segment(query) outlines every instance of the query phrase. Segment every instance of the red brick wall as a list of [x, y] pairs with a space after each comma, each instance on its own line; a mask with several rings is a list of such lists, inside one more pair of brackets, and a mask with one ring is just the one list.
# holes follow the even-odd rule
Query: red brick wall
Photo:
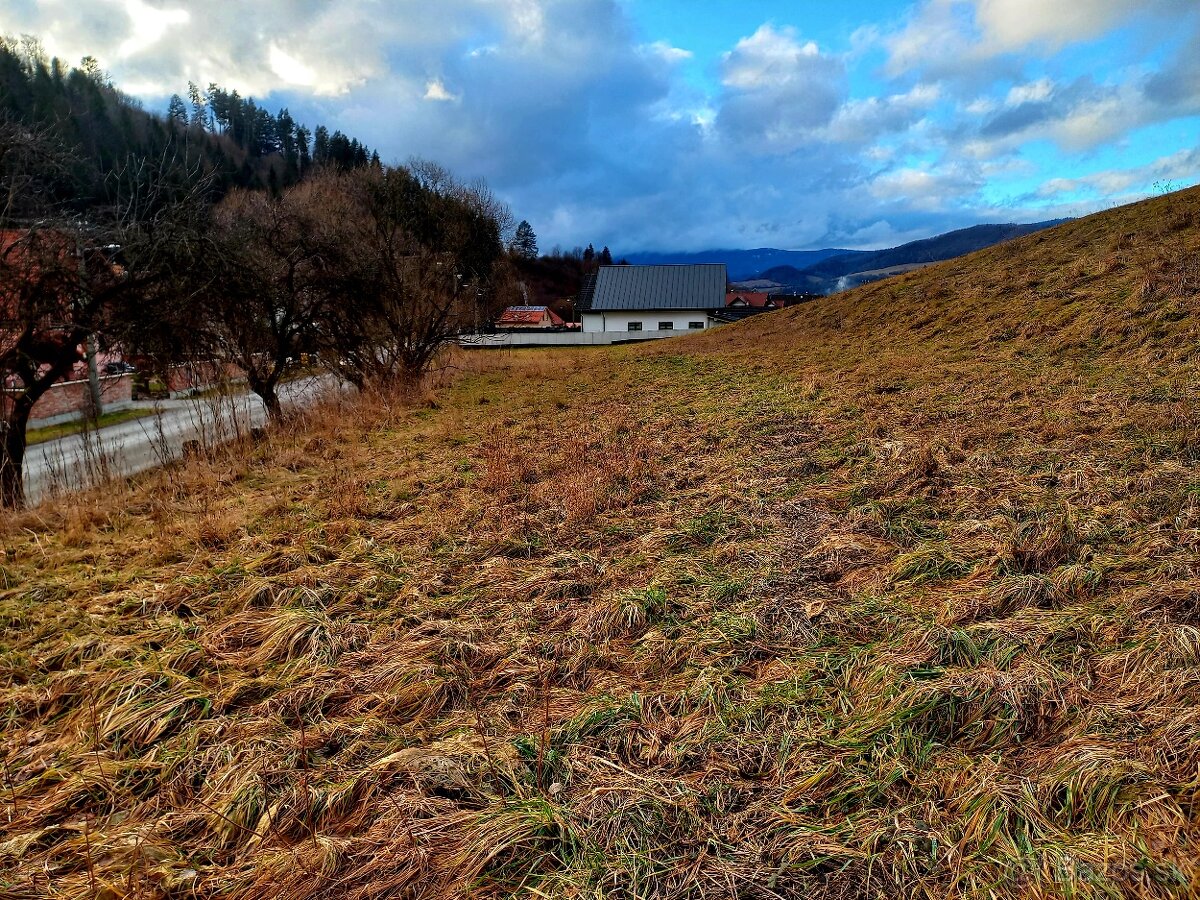
[[[31, 417], [31, 424], [36, 426], [39, 421], [69, 414], [80, 416], [86, 414], [90, 392], [87, 380], [56, 383], [34, 405]], [[100, 378], [102, 405], [126, 404], [132, 400], [133, 377], [126, 375], [105, 376]], [[4, 413], [8, 413], [9, 403], [7, 395], [0, 403]]]
[[244, 372], [232, 364], [213, 361], [183, 364], [171, 367], [167, 374], [167, 388], [173, 394], [204, 390], [222, 380], [236, 380], [244, 377]]

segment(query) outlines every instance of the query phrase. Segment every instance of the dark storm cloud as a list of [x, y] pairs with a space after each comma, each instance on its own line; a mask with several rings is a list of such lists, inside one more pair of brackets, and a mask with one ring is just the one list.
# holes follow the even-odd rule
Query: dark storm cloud
[[1183, 107], [1188, 110], [1194, 110], [1200, 107], [1200, 27], [1162, 70], [1149, 78], [1146, 85], [1146, 95], [1149, 100], [1167, 107]]
[[[272, 110], [287, 104], [299, 119], [345, 130], [397, 162], [414, 155], [437, 159], [465, 177], [484, 176], [538, 231], [544, 246], [607, 243], [616, 251], [734, 246], [891, 243], [975, 221], [1040, 216], [1042, 209], [998, 212], [984, 201], [984, 187], [1014, 164], [1024, 142], [1043, 139], [1074, 152], [1117, 139], [1139, 125], [1179, 115], [1200, 105], [1197, 43], [1170, 64], [1100, 82], [1092, 77], [1029, 83], [1013, 50], [1031, 41], [1043, 55], [1069, 39], [1080, 11], [1034, 0], [920, 0], [904, 28], [881, 22], [860, 43], [890, 59], [864, 96], [861, 57], [820, 46], [801, 31], [775, 23], [729, 39], [727, 54], [703, 62], [718, 82], [699, 86], [679, 69], [690, 48], [643, 42], [619, 0], [255, 0], [9, 0], [0, 5], [0, 32], [34, 34], [69, 61], [94, 53], [120, 86], [161, 109], [170, 93], [213, 81], [258, 97]], [[1079, 0], [1088, 9], [1089, 35], [1122, 25], [1137, 13], [1117, 0]], [[1177, 0], [1152, 0], [1157, 14], [1181, 8]], [[1195, 15], [1179, 17], [1173, 28], [1194, 27]]]

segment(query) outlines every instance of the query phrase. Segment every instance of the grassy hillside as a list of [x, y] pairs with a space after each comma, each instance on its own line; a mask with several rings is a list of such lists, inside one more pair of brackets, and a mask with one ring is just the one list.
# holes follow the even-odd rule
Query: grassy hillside
[[421, 404], [330, 411], [253, 449], [158, 475], [121, 494], [47, 506], [7, 523], [0, 575], [0, 708], [4, 709], [0, 889], [6, 897], [824, 897], [1185, 897], [1200, 884], [1200, 418], [1196, 408], [1200, 311], [1200, 190], [1100, 215], [814, 304], [648, 347], [468, 357], [452, 383]]

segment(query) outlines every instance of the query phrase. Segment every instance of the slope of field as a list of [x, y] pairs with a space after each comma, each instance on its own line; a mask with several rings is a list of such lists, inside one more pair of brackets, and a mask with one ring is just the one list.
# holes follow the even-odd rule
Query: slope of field
[[391, 410], [365, 405], [277, 433], [256, 450], [164, 473], [122, 494], [42, 508], [7, 523], [0, 575], [0, 701], [5, 717], [0, 792], [0, 893], [7, 897], [947, 897], [1188, 897], [1200, 886], [1200, 425], [1196, 406], [1200, 309], [1200, 191], [1191, 191], [1103, 214], [853, 292], [679, 340], [616, 350], [472, 356], [431, 402]]

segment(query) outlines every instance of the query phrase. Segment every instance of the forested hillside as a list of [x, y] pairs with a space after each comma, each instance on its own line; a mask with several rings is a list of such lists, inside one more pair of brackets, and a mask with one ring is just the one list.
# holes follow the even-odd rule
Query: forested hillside
[[273, 115], [255, 101], [212, 84], [205, 91], [190, 85], [188, 103], [178, 96], [172, 99], [167, 116], [153, 114], [111, 84], [95, 59], [86, 58], [77, 69], [46, 56], [36, 43], [0, 37], [0, 123], [31, 129], [51, 139], [69, 159], [57, 189], [58, 199], [81, 208], [112, 198], [113, 173], [144, 160], [173, 159], [179, 167], [208, 177], [212, 195], [220, 197], [235, 187], [277, 190], [297, 182], [317, 165], [357, 168], [380, 160], [357, 140], [322, 126], [311, 128], [294, 120], [286, 108]]

